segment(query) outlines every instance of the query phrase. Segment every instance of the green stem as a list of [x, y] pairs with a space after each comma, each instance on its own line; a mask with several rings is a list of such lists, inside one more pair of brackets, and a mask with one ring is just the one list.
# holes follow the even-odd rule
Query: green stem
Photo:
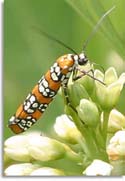
[[80, 162], [81, 164], [83, 159], [81, 156], [75, 152], [70, 148], [68, 146], [64, 144], [64, 146], [66, 150], [66, 152], [65, 157], [69, 158], [69, 159], [78, 163]]
[[74, 121], [76, 126], [77, 126], [78, 130], [80, 131], [83, 136], [83, 140], [80, 141], [82, 142], [79, 142], [83, 149], [83, 150], [88, 157], [92, 157], [92, 151], [95, 150], [95, 145], [93, 143], [93, 137], [92, 139], [90, 132], [89, 134], [88, 127], [87, 129], [83, 123], [82, 123], [77, 114], [70, 106], [66, 106], [65, 109], [66, 107], [65, 111], [66, 113], [72, 116], [73, 120]]
[[78, 141], [83, 150], [87, 157], [92, 158], [92, 154], [91, 151], [93, 150], [93, 146], [92, 141], [89, 137], [89, 133], [88, 135], [86, 128], [85, 129], [84, 125], [79, 118], [77, 114], [72, 108], [72, 107], [66, 105], [65, 108], [65, 110], [66, 114], [70, 115], [73, 119], [74, 122], [77, 127], [78, 131], [79, 130], [83, 137], [84, 138], [80, 140], [80, 138]]
[[104, 111], [103, 114], [103, 121], [102, 130], [102, 134], [104, 139], [105, 145], [106, 146], [107, 135], [108, 123], [109, 115], [110, 111]]
[[[99, 134], [96, 133], [94, 129], [89, 127], [82, 123], [77, 114], [70, 106], [66, 106], [66, 113], [72, 116], [73, 120], [75, 123], [78, 129], [81, 133], [83, 135], [83, 139], [81, 140], [79, 140], [79, 144], [80, 144], [83, 150], [87, 157], [89, 157], [91, 159], [100, 159], [105, 160], [107, 161], [108, 159], [106, 151], [106, 147], [107, 131], [107, 126], [108, 122], [109, 112], [104, 112], [104, 117], [103, 128], [102, 132], [98, 132]], [[98, 138], [99, 136], [99, 140]], [[102, 139], [100, 139], [101, 137]], [[103, 135], [103, 138], [102, 137]]]
[[95, 131], [92, 127], [91, 129], [91, 133], [96, 146], [97, 151], [99, 152], [100, 148], [100, 144], [98, 143], [100, 143], [97, 139], [96, 132], [96, 128]]
[[79, 139], [78, 142], [82, 149], [85, 154], [89, 157], [91, 157], [91, 153], [86, 145], [87, 145], [86, 142], [87, 141], [83, 138], [81, 139]]

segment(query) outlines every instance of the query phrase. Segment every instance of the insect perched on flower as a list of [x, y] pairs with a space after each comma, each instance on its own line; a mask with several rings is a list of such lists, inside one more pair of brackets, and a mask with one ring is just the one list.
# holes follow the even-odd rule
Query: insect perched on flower
[[41, 77], [41, 78], [35, 86], [32, 91], [27, 97], [23, 104], [21, 104], [19, 108], [17, 110], [15, 115], [11, 117], [10, 121], [9, 122], [9, 126], [15, 134], [16, 133], [20, 133], [27, 130], [29, 128], [41, 117], [48, 105], [53, 99], [53, 98], [57, 93], [59, 89], [61, 86], [65, 89], [66, 89], [69, 78], [72, 72], [75, 71], [78, 65], [85, 65], [88, 61], [87, 57], [82, 53], [79, 55], [67, 54], [57, 59], [53, 66], [49, 69], [45, 75]]
[[[29, 94], [23, 103], [19, 107], [16, 112], [15, 115], [10, 118], [9, 123], [9, 127], [13, 132], [17, 134], [25, 131], [29, 128], [42, 116], [49, 104], [57, 93], [60, 87], [62, 87], [64, 92], [65, 97], [67, 104], [70, 104], [67, 91], [67, 85], [72, 72], [73, 74], [73, 80], [76, 80], [80, 78], [84, 75], [87, 75], [91, 77], [96, 80], [98, 80], [83, 70], [81, 70], [77, 67], [80, 65], [84, 65], [88, 63], [88, 59], [84, 53], [84, 52], [77, 54], [73, 49], [66, 45], [61, 41], [56, 39], [39, 29], [38, 29], [40, 33], [41, 33], [51, 39], [62, 45], [66, 48], [73, 52], [73, 54], [67, 54], [58, 58], [56, 61], [45, 74], [45, 75], [41, 77], [41, 78], [30, 93]], [[107, 14], [111, 12], [114, 8], [115, 7], [113, 7], [102, 16], [100, 20], [95, 27], [89, 37], [85, 43], [83, 47], [83, 51], [85, 48], [89, 41], [91, 36], [96, 32], [97, 28], [100, 24], [100, 22], [104, 19]], [[81, 75], [76, 75], [77, 71], [81, 72]]]

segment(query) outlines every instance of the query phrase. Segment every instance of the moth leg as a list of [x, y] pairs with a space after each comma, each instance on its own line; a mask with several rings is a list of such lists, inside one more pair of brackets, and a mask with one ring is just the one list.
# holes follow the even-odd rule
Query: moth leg
[[[81, 78], [86, 75], [90, 76], [91, 78], [95, 79], [94, 74], [94, 73], [93, 69], [91, 69], [87, 71], [82, 70], [78, 68], [77, 67], [77, 71], [81, 72], [81, 74], [77, 76], [75, 76], [75, 73], [73, 79], [75, 81]], [[88, 74], [91, 72], [92, 72], [92, 75]]]
[[[81, 78], [86, 75], [93, 79], [94, 80], [98, 81], [99, 82], [104, 85], [107, 85], [102, 81], [100, 80], [95, 77], [94, 78], [94, 73], [93, 69], [91, 69], [87, 71], [82, 70], [77, 68], [78, 71], [82, 73], [81, 74], [73, 78], [74, 82], [75, 81]], [[92, 75], [88, 73], [92, 72]]]
[[76, 112], [76, 110], [71, 104], [71, 102], [69, 98], [68, 89], [67, 84], [62, 84], [62, 88], [61, 86], [62, 90], [62, 92], [64, 96], [64, 100], [65, 104], [69, 106]]

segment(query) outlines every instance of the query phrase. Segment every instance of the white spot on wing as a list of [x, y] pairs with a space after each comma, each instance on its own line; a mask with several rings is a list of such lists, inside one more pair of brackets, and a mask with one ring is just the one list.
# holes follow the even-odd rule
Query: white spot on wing
[[47, 96], [47, 93], [44, 91], [41, 93], [45, 96]]
[[36, 99], [34, 95], [33, 94], [30, 98], [31, 103], [33, 103], [35, 100]]
[[48, 86], [48, 82], [44, 79], [42, 82], [43, 85], [46, 89]]
[[27, 113], [33, 113], [34, 111], [35, 110], [29, 109], [28, 108]]
[[58, 78], [55, 72], [54, 71], [51, 75], [51, 76], [54, 81], [58, 81]]
[[31, 104], [30, 102], [26, 102], [26, 104], [24, 105], [24, 109], [26, 112], [29, 108]]
[[12, 122], [15, 120], [15, 116], [12, 116], [9, 121]]
[[47, 88], [46, 91], [48, 94], [50, 92], [49, 88]]
[[57, 73], [60, 72], [60, 67], [58, 65], [55, 69], [56, 74]]
[[58, 62], [54, 63], [53, 67], [57, 67], [57, 63]]
[[38, 103], [34, 103], [32, 106], [33, 108], [37, 108], [38, 107]]
[[42, 94], [43, 93], [45, 88], [41, 85], [39, 85], [39, 90]]

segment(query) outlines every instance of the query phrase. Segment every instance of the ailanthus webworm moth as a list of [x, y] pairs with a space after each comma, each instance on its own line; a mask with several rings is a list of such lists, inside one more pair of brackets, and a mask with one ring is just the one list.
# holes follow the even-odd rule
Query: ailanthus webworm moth
[[82, 53], [79, 55], [67, 54], [57, 59], [57, 60], [51, 68], [47, 72], [38, 82], [31, 92], [27, 97], [23, 104], [21, 104], [19, 108], [17, 110], [15, 115], [10, 118], [9, 122], [9, 126], [14, 133], [20, 133], [27, 130], [29, 128], [41, 117], [48, 105], [53, 99], [53, 98], [57, 93], [58, 89], [62, 86], [67, 86], [68, 81], [71, 73], [75, 70], [77, 65], [84, 65], [86, 64], [88, 60], [85, 55]]
[[[42, 34], [62, 45], [73, 52], [75, 54], [69, 54], [59, 57], [57, 60], [46, 73], [45, 75], [41, 77], [41, 78], [30, 93], [29, 94], [23, 103], [19, 107], [16, 112], [15, 115], [10, 118], [8, 126], [13, 132], [17, 134], [25, 131], [29, 128], [42, 116], [49, 104], [57, 93], [60, 87], [63, 87], [65, 91], [66, 90], [69, 78], [72, 72], [76, 71], [77, 70], [81, 72], [82, 74], [80, 75], [87, 75], [97, 80], [86, 72], [84, 71], [80, 71], [78, 68], [79, 65], [84, 65], [89, 61], [84, 53], [82, 53], [78, 55], [73, 49], [69, 47], [59, 40], [56, 39], [44, 32], [40, 30]], [[95, 27], [90, 35], [92, 35], [96, 31], [97, 27], [100, 23], [105, 17], [108, 14], [115, 8], [113, 7], [102, 16], [100, 20]], [[83, 47], [85, 48], [89, 41], [91, 36], [89, 36]], [[82, 76], [77, 76], [79, 77], [74, 77], [74, 80], [76, 80]]]

